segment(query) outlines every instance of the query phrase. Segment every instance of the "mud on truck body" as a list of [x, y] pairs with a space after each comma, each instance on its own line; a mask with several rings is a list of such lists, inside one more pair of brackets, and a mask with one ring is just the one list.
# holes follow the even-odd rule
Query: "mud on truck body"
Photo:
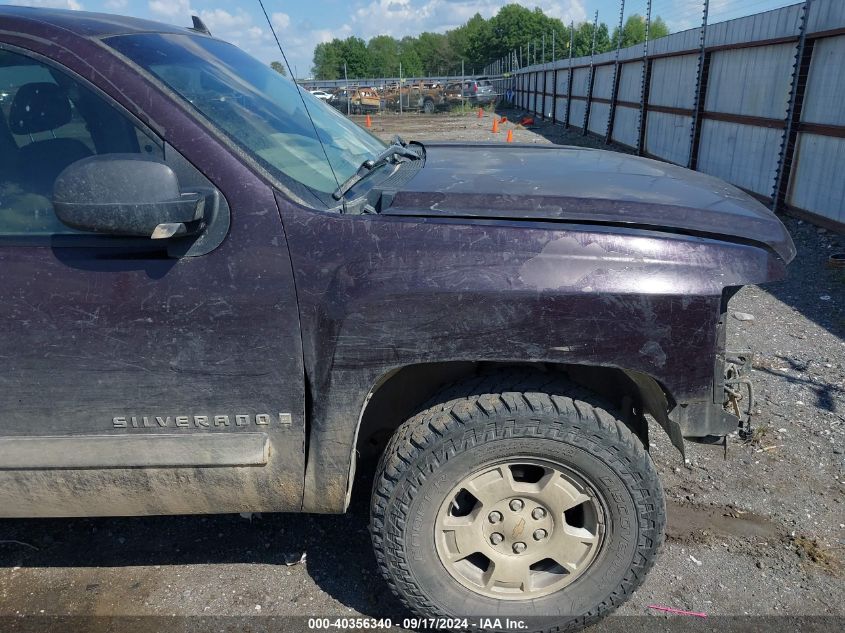
[[[714, 178], [651, 160], [572, 147], [402, 142], [385, 145], [247, 54], [204, 33], [139, 20], [85, 13], [6, 7], [0, 8], [0, 78], [13, 94], [0, 108], [1, 290], [0, 513], [6, 517], [262, 512], [344, 513], [355, 485], [358, 456], [380, 458], [371, 500], [371, 531], [379, 568], [406, 606], [425, 616], [475, 617], [494, 614], [525, 618], [532, 629], [578, 628], [603, 616], [631, 595], [652, 565], [663, 537], [665, 511], [661, 485], [648, 453], [650, 415], [682, 453], [685, 438], [711, 440], [736, 430], [742, 413], [743, 355], [725, 351], [727, 301], [741, 286], [780, 279], [796, 251], [778, 218], [746, 194]], [[322, 148], [308, 114], [322, 137], [339, 140]]]

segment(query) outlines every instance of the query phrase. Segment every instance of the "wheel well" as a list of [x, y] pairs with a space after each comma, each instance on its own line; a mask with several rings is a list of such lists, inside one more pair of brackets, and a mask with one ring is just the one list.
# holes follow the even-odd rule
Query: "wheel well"
[[383, 377], [372, 390], [364, 409], [359, 428], [356, 446], [357, 455], [364, 460], [379, 456], [391, 435], [404, 421], [426, 406], [429, 400], [446, 385], [468, 379], [486, 370], [511, 368], [524, 370], [528, 367], [540, 373], [560, 372], [572, 381], [592, 391], [614, 405], [624, 422], [648, 449], [648, 427], [643, 414], [649, 407], [639, 387], [621, 368], [545, 363], [509, 363], [445, 362], [406, 366]]

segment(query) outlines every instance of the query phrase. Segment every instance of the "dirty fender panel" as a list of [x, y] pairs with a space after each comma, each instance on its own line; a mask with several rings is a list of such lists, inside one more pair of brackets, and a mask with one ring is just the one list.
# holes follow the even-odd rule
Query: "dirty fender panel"
[[778, 264], [765, 250], [686, 236], [667, 236], [629, 229], [624, 235], [608, 229], [532, 223], [493, 223], [378, 216], [338, 216], [296, 209], [279, 200], [291, 246], [300, 306], [306, 371], [314, 399], [304, 509], [312, 511], [337, 511], [343, 508], [356, 425], [367, 393], [386, 372], [410, 364], [450, 361], [538, 361], [619, 366], [653, 376], [678, 400], [707, 398], [711, 392], [721, 291], [725, 286], [762, 281], [777, 272]]

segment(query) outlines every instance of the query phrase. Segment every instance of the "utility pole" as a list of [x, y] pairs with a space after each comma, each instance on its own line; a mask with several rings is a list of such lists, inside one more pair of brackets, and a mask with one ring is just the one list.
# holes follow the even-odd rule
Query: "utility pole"
[[351, 104], [351, 97], [349, 89], [349, 85], [347, 68], [347, 64], [344, 60], [344, 75], [346, 86], [347, 111], [347, 116], [351, 115], [350, 114]]
[[700, 46], [697, 73], [696, 89], [694, 99], [693, 116], [691, 130], [688, 161], [686, 166], [690, 169], [697, 169], [697, 162], [701, 128], [707, 82], [709, 74], [709, 61], [710, 57], [706, 49], [706, 36], [709, 12], [709, 0], [703, 0], [703, 12], [700, 30]]
[[567, 97], [567, 101], [566, 110], [564, 116], [564, 128], [569, 130], [570, 122], [571, 102], [573, 73], [572, 64], [574, 44], [574, 19], [570, 26], [570, 35], [568, 61]]
[[622, 40], [622, 34], [625, 4], [625, 0], [621, 0], [620, 5], [619, 24], [618, 24], [616, 48], [614, 69], [611, 87], [611, 99], [605, 137], [605, 143], [609, 144], [612, 138], [613, 128], [615, 121], [616, 106], [620, 77], [620, 55]]
[[595, 53], [598, 18], [598, 10], [596, 10], [594, 20], [592, 35], [588, 89], [582, 133], [585, 137], [588, 133], [588, 129], [590, 114], [595, 73], [594, 59]]
[[461, 67], [461, 93], [462, 109], [465, 105], [464, 99], [465, 81], [465, 74], [464, 61], [462, 58]]
[[642, 156], [644, 149], [645, 135], [645, 131], [649, 93], [651, 62], [648, 58], [648, 49], [650, 33], [650, 25], [652, 6], [652, 0], [647, 0], [646, 16], [645, 21], [645, 39], [643, 43], [642, 66], [640, 100], [640, 105], [638, 121], [637, 146], [637, 154]]
[[813, 0], [804, 0], [799, 27], [799, 40], [794, 63], [784, 131], [782, 137], [777, 166], [774, 190], [772, 194], [772, 211], [778, 212], [781, 206], [786, 204], [791, 172], [795, 158], [794, 153], [803, 105], [806, 86], [805, 81], [811, 65], [815, 42], [807, 39], [807, 24], [811, 5]]

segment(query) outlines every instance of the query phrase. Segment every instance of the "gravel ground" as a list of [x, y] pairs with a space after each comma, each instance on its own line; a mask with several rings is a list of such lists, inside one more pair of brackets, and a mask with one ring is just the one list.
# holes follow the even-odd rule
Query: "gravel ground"
[[[649, 578], [617, 615], [646, 615], [652, 603], [723, 616], [839, 616], [830, 632], [845, 622], [845, 585], [843, 578], [845, 539], [845, 271], [826, 267], [829, 253], [845, 251], [845, 238], [790, 218], [785, 220], [799, 250], [787, 280], [764, 287], [745, 287], [731, 302], [731, 313], [750, 313], [754, 320], [729, 319], [729, 345], [755, 349], [753, 378], [757, 389], [756, 433], [749, 443], [730, 437], [725, 460], [722, 447], [689, 444], [686, 467], [658, 429], [653, 432], [653, 456], [665, 484], [669, 516], [666, 546]], [[93, 621], [59, 624], [57, 630], [130, 630], [131, 620], [113, 620], [103, 616], [167, 616], [168, 620], [142, 619], [139, 630], [171, 630], [175, 621], [179, 630], [261, 630], [261, 623], [278, 621], [254, 616], [365, 616], [400, 618], [405, 614], [377, 574], [366, 529], [368, 481], [357, 487], [351, 512], [344, 516], [291, 515], [171, 517], [0, 521], [0, 630], [12, 630], [10, 623], [36, 622], [35, 630], [47, 630], [49, 621], [2, 618], [6, 616], [97, 616]], [[399, 131], [406, 139], [504, 140], [504, 133], [490, 133], [490, 114], [479, 120], [473, 115], [416, 115], [375, 117], [373, 132], [386, 138]], [[543, 125], [531, 130], [507, 124], [516, 142], [563, 143], [605, 147], [602, 141]], [[678, 620], [648, 617], [648, 629], [679, 628]], [[603, 628], [630, 627], [631, 618], [613, 617]], [[211, 616], [210, 620], [179, 616]]]

